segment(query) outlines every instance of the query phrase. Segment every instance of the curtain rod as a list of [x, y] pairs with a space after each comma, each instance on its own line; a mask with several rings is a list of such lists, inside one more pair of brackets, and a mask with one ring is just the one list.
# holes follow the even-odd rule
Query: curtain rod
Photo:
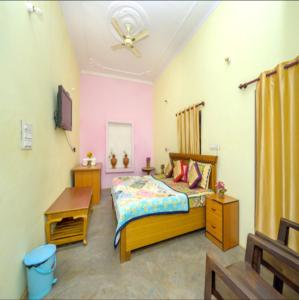
[[[239, 89], [244, 89], [242, 88], [246, 89], [248, 85], [252, 84], [253, 83], [257, 82], [261, 79], [260, 78], [256, 78], [250, 81], [239, 85]], [[298, 59], [295, 61], [285, 65], [284, 68], [285, 69], [287, 69], [298, 64], [299, 64], [299, 60]], [[267, 78], [268, 77], [277, 73], [277, 71], [276, 70], [266, 74]]]
[[[186, 109], [185, 109], [182, 111], [178, 113], [176, 113], [176, 116], [186, 111], [190, 111], [188, 110], [193, 109], [193, 105], [192, 107], [190, 107]], [[205, 106], [205, 102], [203, 101], [195, 105], [195, 107], [201, 106]]]

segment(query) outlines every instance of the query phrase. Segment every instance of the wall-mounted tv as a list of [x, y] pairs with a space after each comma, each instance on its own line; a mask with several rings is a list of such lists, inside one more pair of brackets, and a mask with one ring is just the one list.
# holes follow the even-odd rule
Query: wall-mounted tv
[[57, 108], [55, 114], [55, 121], [56, 127], [62, 128], [62, 129], [70, 131], [72, 130], [72, 101], [70, 97], [68, 92], [64, 89], [62, 85], [58, 85], [57, 102]]

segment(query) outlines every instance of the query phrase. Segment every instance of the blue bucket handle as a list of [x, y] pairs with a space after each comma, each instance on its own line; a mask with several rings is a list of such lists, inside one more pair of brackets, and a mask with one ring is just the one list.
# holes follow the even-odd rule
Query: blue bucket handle
[[56, 266], [56, 256], [54, 256], [54, 262], [50, 270], [48, 271], [43, 270], [38, 268], [38, 267], [34, 269], [37, 271], [37, 272], [43, 275], [47, 275], [51, 273], [55, 270]]

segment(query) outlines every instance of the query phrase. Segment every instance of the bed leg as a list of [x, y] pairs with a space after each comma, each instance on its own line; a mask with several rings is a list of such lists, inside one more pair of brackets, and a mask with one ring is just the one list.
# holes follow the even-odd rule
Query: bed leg
[[120, 243], [120, 262], [122, 263], [130, 260], [131, 255], [131, 251], [127, 251], [126, 246], [126, 228], [123, 228], [121, 232]]
[[127, 252], [123, 251], [125, 252], [121, 252], [120, 257], [120, 262], [123, 263], [130, 260], [131, 254], [131, 252]]

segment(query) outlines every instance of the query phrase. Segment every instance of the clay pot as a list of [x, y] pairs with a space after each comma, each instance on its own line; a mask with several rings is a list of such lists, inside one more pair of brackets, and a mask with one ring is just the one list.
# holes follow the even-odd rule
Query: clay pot
[[127, 154], [125, 154], [123, 160], [124, 167], [127, 168], [129, 163], [129, 159]]
[[113, 153], [111, 160], [110, 160], [112, 168], [113, 169], [115, 169], [116, 163], [117, 165], [117, 160], [114, 154]]

